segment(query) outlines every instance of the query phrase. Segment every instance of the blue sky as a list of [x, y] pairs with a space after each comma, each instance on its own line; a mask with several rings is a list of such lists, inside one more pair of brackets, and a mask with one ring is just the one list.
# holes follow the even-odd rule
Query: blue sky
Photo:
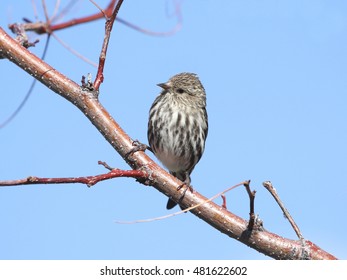
[[[153, 37], [135, 31], [118, 23], [114, 27], [105, 69], [105, 82], [101, 85], [100, 101], [131, 137], [146, 143], [148, 110], [160, 89], [155, 85], [180, 72], [193, 72], [198, 74], [206, 90], [210, 128], [205, 153], [192, 175], [192, 184], [199, 192], [208, 197], [249, 178], [252, 188], [257, 190], [255, 209], [268, 230], [294, 240], [296, 236], [273, 199], [262, 186], [262, 182], [268, 180], [272, 182], [306, 238], [341, 259], [347, 259], [347, 228], [344, 218], [347, 195], [347, 109], [347, 26], [346, 1], [295, 0], [287, 1], [203, 1], [182, 1], [183, 28], [172, 37]], [[156, 222], [128, 225], [117, 224], [114, 220], [133, 220], [150, 218], [169, 214], [165, 207], [167, 198], [153, 188], [138, 184], [132, 179], [123, 178], [102, 182], [91, 188], [81, 185], [42, 185], [0, 188], [0, 259], [266, 259], [269, 258], [222, 234], [191, 214], [186, 214]], [[95, 175], [106, 171], [96, 162], [101, 159], [114, 167], [129, 168], [84, 116], [71, 104], [38, 83], [34, 92], [16, 119], [0, 131], [0, 179], [16, 179], [30, 176], [59, 177]], [[166, 7], [172, 8], [172, 1], [125, 1], [118, 16], [142, 27], [157, 31], [168, 31], [177, 22], [166, 14]], [[9, 61], [1, 60], [2, 81], [0, 120], [6, 119], [22, 100], [32, 79]], [[104, 21], [99, 21], [57, 32], [57, 36], [91, 60], [97, 62], [103, 35]], [[75, 57], [52, 38], [46, 61], [67, 76], [77, 82], [88, 73], [95, 75], [96, 69]], [[24, 17], [34, 20], [35, 14], [30, 1], [3, 0], [1, 4], [0, 25], [4, 28]], [[246, 219], [249, 211], [247, 194], [242, 187], [227, 194], [229, 210]], [[95, 12], [95, 8], [89, 1], [80, 1], [64, 19], [68, 19]], [[45, 37], [32, 34], [31, 39], [39, 38], [41, 42], [32, 52], [41, 55]], [[109, 1], [96, 1], [103, 7]], [[45, 20], [39, 7], [39, 20]]]

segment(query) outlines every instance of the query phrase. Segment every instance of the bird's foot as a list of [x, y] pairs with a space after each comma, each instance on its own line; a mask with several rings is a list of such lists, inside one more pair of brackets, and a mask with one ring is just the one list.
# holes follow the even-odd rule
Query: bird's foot
[[134, 140], [132, 143], [133, 147], [130, 151], [126, 153], [124, 157], [127, 159], [128, 159], [128, 157], [132, 155], [136, 152], [140, 151], [144, 151], [143, 152], [148, 149], [148, 150], [152, 151], [151, 147], [145, 144], [144, 144], [137, 140]]
[[185, 208], [181, 206], [181, 203], [184, 198], [185, 195], [187, 191], [188, 190], [193, 193], [194, 191], [193, 187], [189, 184], [191, 183], [187, 181], [187, 182], [185, 181], [182, 185], [178, 186], [177, 189], [178, 190], [182, 189], [184, 186], [185, 188], [178, 201], [179, 207], [180, 205], [181, 210], [185, 210]]

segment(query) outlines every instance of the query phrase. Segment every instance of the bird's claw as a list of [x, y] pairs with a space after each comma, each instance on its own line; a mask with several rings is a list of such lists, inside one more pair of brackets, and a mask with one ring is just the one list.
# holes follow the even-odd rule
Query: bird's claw
[[125, 158], [127, 158], [135, 153], [136, 152], [141, 151], [145, 152], [144, 151], [147, 149], [152, 151], [150, 147], [148, 145], [144, 144], [137, 140], [134, 140], [132, 143], [133, 147], [130, 151], [125, 154]]

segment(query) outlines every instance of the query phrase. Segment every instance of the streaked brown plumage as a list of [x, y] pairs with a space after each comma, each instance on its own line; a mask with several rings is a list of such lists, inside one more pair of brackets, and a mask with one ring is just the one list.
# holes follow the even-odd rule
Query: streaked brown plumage
[[[152, 105], [149, 113], [148, 132], [148, 140], [151, 148], [158, 159], [169, 169], [170, 173], [190, 187], [190, 175], [196, 165], [200, 159], [204, 151], [205, 143], [208, 132], [208, 119], [206, 109], [206, 97], [204, 88], [201, 83], [196, 74], [190, 73], [181, 73], [171, 77], [167, 83], [157, 84], [163, 89]], [[177, 203], [169, 199], [167, 205], [167, 209], [173, 208]]]

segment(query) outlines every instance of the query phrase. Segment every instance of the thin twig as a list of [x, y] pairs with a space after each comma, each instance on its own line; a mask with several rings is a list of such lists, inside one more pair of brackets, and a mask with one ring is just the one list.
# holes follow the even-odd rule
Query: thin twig
[[51, 23], [54, 19], [58, 12], [60, 5], [60, 0], [57, 0], [55, 4], [54, 10], [52, 14], [49, 19], [49, 23]]
[[[183, 210], [170, 214], [158, 217], [140, 220], [130, 221], [121, 221], [119, 220], [115, 221], [116, 223], [125, 224], [129, 224], [142, 223], [155, 221], [164, 219], [182, 214], [201, 206], [211, 201], [212, 201], [218, 197], [221, 196], [223, 197], [225, 193], [226, 193], [237, 187], [244, 185], [248, 182], [246, 181], [235, 185], [223, 191], [200, 203], [192, 206]], [[221, 207], [225, 209], [223, 206]]]
[[[107, 21], [107, 17], [108, 17], [104, 10], [94, 1], [93, 0], [89, 0], [100, 12], [100, 14], [101, 12]], [[112, 2], [111, 3], [112, 5]]]
[[54, 33], [50, 34], [65, 48], [69, 51], [74, 55], [82, 60], [87, 63], [94, 67], [97, 67], [97, 64], [91, 60], [85, 57], [77, 51], [71, 47], [60, 38]]
[[183, 22], [181, 9], [181, 5], [178, 1], [174, 1], [174, 6], [175, 6], [173, 15], [175, 15], [177, 20], [177, 22], [175, 26], [171, 29], [167, 31], [162, 32], [158, 31], [154, 31], [147, 29], [141, 27], [125, 20], [121, 18], [117, 18], [117, 21], [135, 30], [148, 35], [154, 36], [158, 36], [162, 37], [166, 36], [170, 36], [178, 32], [182, 27], [182, 22]]
[[37, 9], [36, 2], [35, 0], [30, 1], [32, 2], [33, 12], [35, 16], [36, 20], [38, 20], [38, 13]]
[[253, 230], [255, 222], [254, 204], [255, 195], [256, 191], [255, 190], [253, 191], [250, 190], [250, 180], [249, 180], [245, 182], [244, 185], [249, 196], [250, 202], [250, 212], [249, 214], [250, 216], [248, 224], [248, 230], [251, 231]]
[[79, 2], [79, 0], [69, 0], [63, 8], [52, 18], [51, 17], [51, 22], [57, 22], [59, 21], [67, 15], [72, 9], [75, 4]]
[[221, 196], [222, 200], [222, 207], [227, 210], [227, 204], [226, 197], [223, 193]]
[[148, 179], [148, 176], [146, 172], [139, 170], [128, 170], [112, 169], [110, 172], [93, 176], [78, 177], [56, 178], [44, 178], [32, 176], [23, 179], [13, 180], [4, 180], [0, 181], [0, 187], [11, 186], [25, 185], [40, 184], [59, 184], [76, 183], [80, 183], [85, 184], [90, 187], [101, 181], [108, 180], [113, 178], [124, 177], [128, 177], [140, 179]]
[[[17, 116], [24, 106], [31, 95], [35, 87], [37, 80], [35, 79], [34, 78], [26, 94], [23, 99], [19, 105], [12, 113], [9, 117], [0, 123], [0, 129], [4, 128], [7, 125]], [[46, 40], [42, 56], [41, 57], [42, 60], [46, 60], [45, 59], [47, 53], [50, 40], [51, 36], [49, 35], [48, 35]]]
[[[57, 3], [52, 17], [48, 19], [47, 8], [44, 2], [44, 11], [46, 19], [46, 22], [39, 22], [37, 14], [35, 14], [36, 22], [31, 22], [30, 20], [24, 19], [27, 23], [20, 24], [24, 30], [36, 32], [38, 34], [52, 33], [56, 31], [64, 29], [81, 24], [90, 22], [104, 18], [108, 19], [111, 16], [117, 1], [115, 0], [111, 0], [107, 7], [103, 10], [95, 1], [89, 0], [100, 10], [97, 13], [90, 15], [78, 18], [55, 24], [52, 23], [57, 20], [64, 15], [71, 5], [68, 5], [57, 17], [56, 15]], [[167, 31], [162, 32], [149, 30], [136, 25], [121, 18], [117, 17], [115, 20], [126, 26], [135, 30], [142, 33], [153, 36], [170, 36], [174, 34], [179, 31], [182, 27], [182, 15], [179, 2], [175, 2], [175, 10], [174, 14], [177, 18], [177, 22], [175, 26], [171, 29]], [[33, 2], [34, 12], [38, 13], [34, 1]]]
[[44, 12], [44, 13], [46, 20], [46, 24], [49, 25], [50, 23], [48, 11], [45, 0], [41, 0]]
[[103, 18], [111, 16], [113, 10], [116, 3], [116, 0], [112, 0], [107, 7], [103, 10], [101, 8], [101, 11], [91, 15], [75, 19], [74, 19], [64, 22], [52, 25], [51, 28], [52, 31], [55, 31], [67, 28], [71, 26], [75, 26], [81, 24], [94, 21]]
[[110, 167], [107, 163], [102, 161], [98, 161], [99, 166], [100, 165], [103, 165], [106, 169], [110, 170], [110, 171], [114, 169], [115, 168]]
[[116, 19], [118, 12], [123, 2], [123, 0], [119, 0], [116, 5], [111, 17], [106, 21], [105, 28], [105, 34], [103, 43], [99, 59], [99, 64], [97, 73], [96, 78], [94, 82], [94, 87], [95, 91], [98, 91], [100, 86], [104, 79], [103, 72], [105, 64], [106, 57], [108, 45], [110, 39], [111, 33], [115, 19]]
[[299, 228], [292, 217], [289, 212], [285, 207], [283, 202], [282, 202], [275, 189], [270, 181], [265, 181], [264, 183], [263, 181], [263, 186], [267, 189], [274, 198], [282, 210], [285, 216], [289, 221], [299, 239], [301, 240], [305, 239], [304, 238], [301, 233]]

